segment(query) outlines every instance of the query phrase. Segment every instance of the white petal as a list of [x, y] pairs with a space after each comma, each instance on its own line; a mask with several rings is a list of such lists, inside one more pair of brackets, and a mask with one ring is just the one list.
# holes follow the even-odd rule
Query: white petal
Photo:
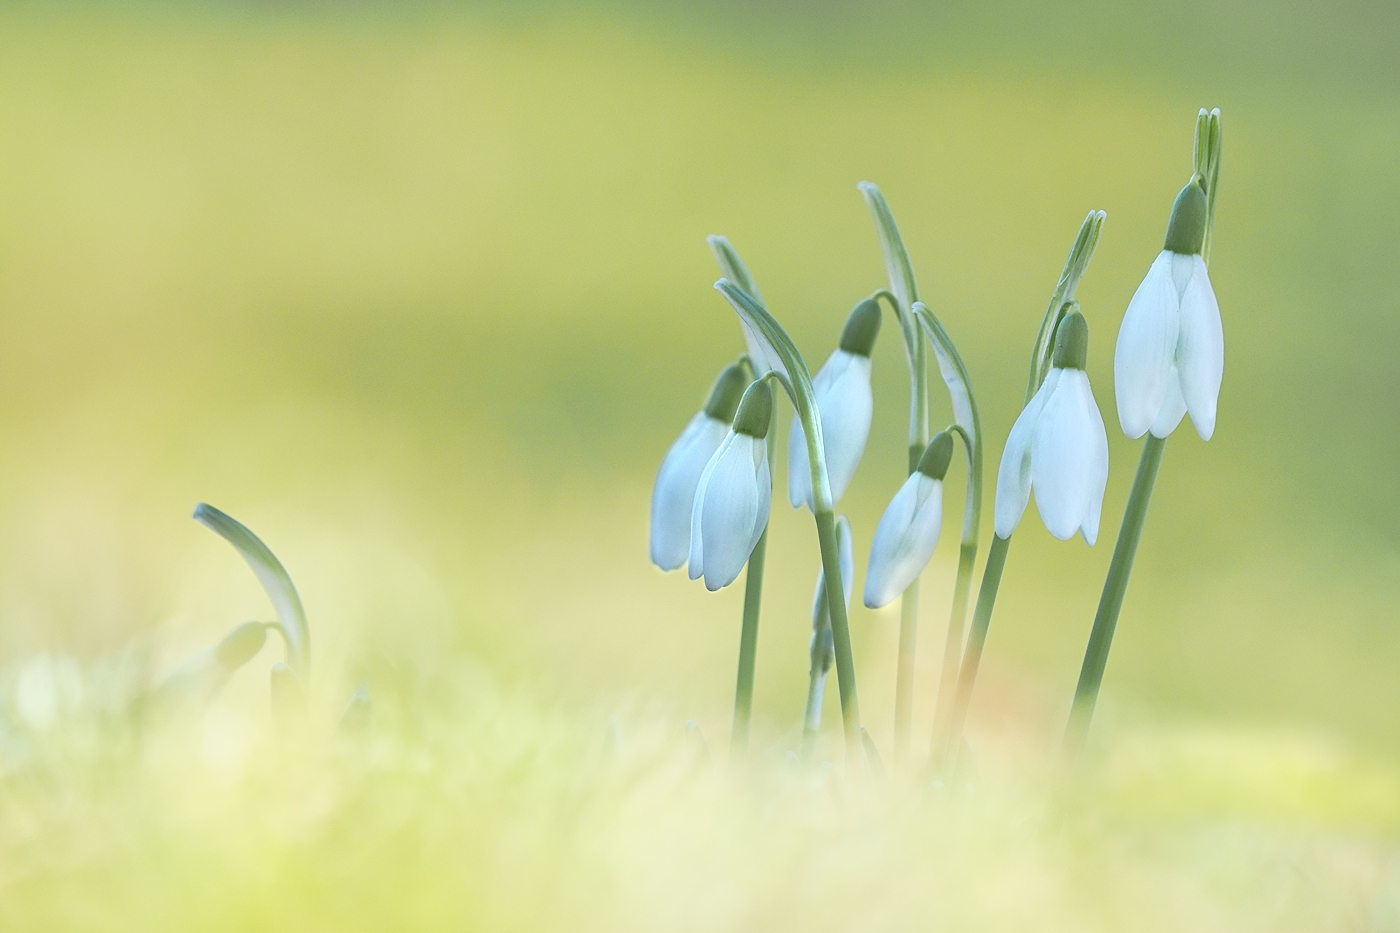
[[883, 514], [875, 532], [867, 573], [864, 602], [867, 607], [878, 608], [889, 604], [916, 579], [931, 558], [938, 540], [942, 517], [942, 482], [916, 472], [907, 479]]
[[1065, 370], [1036, 423], [1031, 444], [1031, 480], [1039, 513], [1048, 530], [1061, 541], [1072, 537], [1086, 520], [1097, 477], [1094, 467], [1103, 429], [1086, 375], [1081, 369]]
[[1052, 369], [1039, 389], [1018, 417], [1008, 437], [999, 466], [994, 514], [995, 534], [1004, 539], [1009, 538], [1019, 523], [1029, 501], [1031, 486], [1030, 455], [1033, 430], [1047, 399], [1061, 377], [1062, 370]]
[[1174, 364], [1170, 371], [1167, 395], [1159, 412], [1150, 429], [1153, 436], [1160, 438], [1166, 438], [1176, 429], [1187, 410], [1186, 404], [1182, 396], [1177, 368]]
[[1172, 280], [1171, 251], [1162, 250], [1128, 304], [1117, 338], [1114, 363], [1115, 389], [1120, 424], [1127, 437], [1136, 438], [1146, 432], [1161, 409], [1167, 393], [1167, 382], [1176, 347], [1179, 325], [1179, 302], [1176, 288]]
[[1096, 543], [1100, 522], [1102, 502], [1109, 471], [1109, 450], [1105, 427], [1101, 414], [1086, 378], [1085, 382], [1087, 407], [1095, 429], [1093, 433], [1095, 440], [1090, 449], [1086, 468], [1089, 478], [1089, 497], [1086, 513], [1080, 531], [1086, 543], [1091, 547]]
[[691, 514], [700, 477], [709, 461], [730, 430], [727, 425], [701, 412], [694, 416], [668, 451], [658, 471], [651, 502], [650, 553], [652, 562], [665, 571], [677, 569], [686, 562], [690, 545]]
[[1176, 354], [1177, 366], [1180, 372], [1181, 392], [1199, 435], [1207, 440], [1212, 436], [1216, 419], [1217, 400], [1223, 372], [1223, 330], [1218, 306], [1203, 259], [1197, 255], [1189, 258], [1193, 261], [1193, 272], [1182, 299], [1180, 315], [1180, 332]]
[[[854, 475], [867, 441], [873, 414], [873, 399], [870, 382], [871, 362], [869, 358], [836, 350], [813, 379], [814, 394], [822, 426], [823, 444], [833, 504], [839, 501]], [[794, 417], [789, 440], [788, 458], [789, 474], [789, 500], [794, 508], [804, 505], [812, 509], [810, 462], [807, 455], [805, 433], [798, 418]]]
[[872, 422], [873, 400], [871, 385], [871, 359], [837, 349], [828, 360], [814, 380], [814, 387], [822, 428], [823, 441], [833, 504], [839, 501], [853, 477], [864, 451]]
[[732, 442], [736, 435], [730, 430], [707, 464], [697, 485], [693, 503], [690, 525], [691, 530], [690, 547], [688, 558], [688, 575], [691, 580], [697, 579], [703, 575], [703, 537], [701, 533], [701, 516], [709, 479], [720, 456]]
[[732, 432], [707, 469], [702, 496], [697, 496], [700, 546], [706, 588], [713, 591], [730, 584], [738, 577], [767, 522], [770, 490], [766, 475], [760, 483], [757, 466], [766, 464], [766, 445], [763, 440]]

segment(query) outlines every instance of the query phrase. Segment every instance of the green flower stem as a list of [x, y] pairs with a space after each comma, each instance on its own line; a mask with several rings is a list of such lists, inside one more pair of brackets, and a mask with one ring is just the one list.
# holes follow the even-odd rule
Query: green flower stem
[[749, 734], [754, 683], [758, 629], [766, 550], [767, 530], [765, 529], [748, 560], [734, 711], [731, 738], [731, 755], [742, 755], [747, 751]]
[[1148, 433], [1092, 628], [1073, 702], [1064, 747], [1068, 758], [1072, 760], [1078, 755], [1086, 740], [1116, 626], [1166, 441]]
[[[1077, 758], [1085, 744], [1116, 626], [1166, 441], [1149, 433], [1144, 446], [1092, 628], [1073, 701], [1064, 743], [1065, 756], [1072, 762]], [[1210, 111], [1200, 110], [1196, 121], [1193, 150], [1193, 174], [1206, 186], [1207, 207], [1202, 259], [1209, 265], [1223, 142], [1219, 108]]]
[[726, 279], [721, 279], [715, 286], [731, 305], [758, 340], [772, 353], [785, 372], [772, 370], [763, 377], [778, 382], [791, 400], [804, 429], [812, 489], [812, 502], [817, 528], [832, 629], [848, 764], [854, 764], [861, 751], [859, 712], [854, 665], [839, 558], [839, 547], [820, 421], [809, 371], [789, 336], [758, 300]]
[[[907, 761], [911, 734], [919, 602], [919, 580], [916, 576], [901, 596], [900, 629], [897, 657], [893, 755], [895, 768], [903, 768]], [[927, 376], [927, 349], [923, 340], [918, 338], [910, 367], [910, 416], [908, 438], [908, 465], [906, 476], [913, 474], [929, 440]], [[890, 292], [882, 289], [875, 294], [889, 303], [899, 318], [901, 313], [897, 298]]]
[[820, 728], [821, 712], [824, 696], [827, 673], [814, 666], [809, 672], [809, 689], [803, 717], [803, 730], [801, 746], [801, 758], [805, 761], [810, 759], [814, 751]]
[[[840, 694], [840, 701], [849, 765], [861, 746], [859, 709], [856, 688], [854, 662], [839, 563], [839, 546], [834, 514], [830, 506], [825, 503], [815, 513], [833, 635], [833, 644]], [[823, 489], [829, 488], [823, 475]], [[829, 492], [824, 498], [829, 503]]]
[[[734, 713], [731, 734], [731, 755], [744, 755], [748, 746], [756, 661], [756, 653], [766, 552], [767, 527], [749, 556], [747, 564]], [[767, 440], [771, 482], [777, 418], [775, 412], [770, 424]]]
[[934, 723], [934, 750], [936, 755], [948, 731], [959, 673], [959, 662], [962, 655], [964, 628], [977, 548], [976, 540], [970, 543], [965, 542], [961, 545], [955, 582], [954, 595], [946, 637]]
[[946, 733], [939, 747], [934, 767], [942, 774], [948, 773], [956, 755], [970, 703], [972, 692], [1005, 564], [1010, 539], [994, 535], [989, 551], [971, 627], [957, 683], [957, 690]]

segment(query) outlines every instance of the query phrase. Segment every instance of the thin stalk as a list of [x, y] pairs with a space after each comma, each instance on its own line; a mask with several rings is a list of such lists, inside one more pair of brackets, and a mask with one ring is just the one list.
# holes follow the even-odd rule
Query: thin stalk
[[[900, 631], [897, 657], [895, 709], [894, 714], [894, 766], [898, 769], [904, 767], [907, 761], [911, 734], [919, 602], [919, 581], [916, 577], [901, 595]], [[908, 437], [908, 464], [906, 476], [912, 475], [929, 440], [927, 375], [927, 349], [923, 339], [916, 339], [916, 345], [910, 357], [910, 415]], [[890, 291], [881, 289], [876, 295], [891, 305], [898, 317], [902, 314], [897, 299]]]
[[964, 628], [977, 548], [974, 542], [961, 544], [952, 606], [947, 632], [940, 679], [934, 726], [934, 750], [936, 755], [940, 747], [939, 740], [946, 735], [951, 721], [952, 709], [959, 672], [959, 661], [962, 655]]
[[971, 627], [959, 675], [956, 694], [946, 735], [940, 745], [935, 764], [940, 773], [948, 773], [960, 742], [980, 662], [1006, 559], [1010, 539], [994, 535], [989, 551]]
[[763, 377], [777, 382], [792, 402], [805, 434], [813, 497], [813, 510], [817, 528], [832, 629], [845, 736], [848, 767], [854, 764], [861, 749], [859, 733], [859, 708], [843, 581], [840, 572], [839, 546], [820, 421], [809, 371], [791, 339], [777, 322], [758, 301], [725, 278], [715, 285], [766, 349], [771, 351], [784, 370], [772, 370]]
[[[829, 505], [815, 512], [833, 636], [833, 644], [848, 762], [853, 765], [856, 752], [861, 748], [859, 707], [857, 698], [853, 655], [839, 564], [839, 546], [834, 514]], [[821, 497], [829, 502], [829, 494]], [[822, 482], [823, 492], [828, 484]]]
[[731, 756], [743, 755], [747, 750], [750, 724], [755, 671], [757, 641], [766, 549], [767, 530], [765, 529], [748, 560], [733, 722], [731, 736]]
[[810, 759], [815, 748], [817, 738], [819, 734], [822, 706], [824, 699], [824, 691], [827, 673], [814, 665], [809, 674], [809, 689], [803, 719], [803, 731], [801, 749], [801, 758], [805, 761]]
[[1140, 538], [1166, 441], [1149, 433], [1143, 451], [1094, 621], [1073, 702], [1064, 744], [1066, 756], [1071, 762], [1079, 754], [1085, 742], [1101, 684], [1110, 647]]
[[[747, 561], [746, 577], [734, 713], [731, 735], [730, 756], [743, 755], [747, 750], [748, 744], [756, 660], [756, 652], [766, 551], [767, 531], [766, 527]], [[776, 419], [776, 407], [767, 437], [771, 482]]]
[[[1074, 762], [1084, 747], [1112, 641], [1165, 445], [1165, 440], [1149, 433], [1144, 446], [1095, 618], [1072, 705], [1063, 748], [1067, 759]], [[1193, 176], [1202, 180], [1206, 187], [1207, 209], [1203, 245], [1203, 261], [1209, 266], [1223, 143], [1219, 108], [1210, 111], [1200, 110], [1196, 123], [1193, 151]]]

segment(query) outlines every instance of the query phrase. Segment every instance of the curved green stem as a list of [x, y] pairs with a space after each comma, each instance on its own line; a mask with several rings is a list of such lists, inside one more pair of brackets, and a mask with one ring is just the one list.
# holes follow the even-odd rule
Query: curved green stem
[[853, 656], [839, 558], [839, 547], [820, 421], [809, 371], [789, 336], [758, 300], [726, 279], [720, 279], [715, 286], [737, 312], [752, 335], [760, 340], [784, 371], [772, 370], [764, 376], [780, 384], [791, 400], [804, 430], [813, 496], [812, 500], [822, 560], [833, 638], [848, 763], [853, 764], [860, 753], [859, 712]]
[[959, 675], [956, 694], [946, 733], [939, 745], [934, 767], [942, 774], [949, 774], [959, 746], [980, 662], [1006, 559], [1010, 539], [994, 535], [989, 552], [970, 631]]

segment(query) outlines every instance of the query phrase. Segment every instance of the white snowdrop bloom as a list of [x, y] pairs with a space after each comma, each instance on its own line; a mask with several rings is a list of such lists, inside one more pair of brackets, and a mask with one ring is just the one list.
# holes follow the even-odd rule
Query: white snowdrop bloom
[[690, 547], [691, 517], [696, 490], [706, 466], [727, 435], [741, 396], [749, 381], [742, 367], [736, 364], [725, 369], [715, 382], [704, 409], [693, 417], [665, 455], [657, 475], [651, 503], [650, 556], [653, 563], [664, 571], [676, 570], [686, 562]]
[[995, 534], [1002, 539], [1009, 538], [1020, 521], [1034, 487], [1038, 510], [1048, 531], [1063, 541], [1080, 532], [1091, 547], [1096, 541], [1108, 471], [1108, 448], [1105, 428], [1084, 369], [1087, 352], [1088, 328], [1081, 314], [1074, 311], [1062, 320], [1057, 331], [1052, 367], [1044, 382], [1015, 422], [1005, 446], [998, 471], [995, 510]]
[[[872, 421], [871, 354], [881, 321], [881, 311], [877, 301], [866, 299], [853, 310], [844, 328], [840, 344], [812, 380], [819, 415], [833, 505], [838, 502], [849, 484], [863, 454]], [[810, 466], [804, 429], [799, 418], [794, 416], [788, 450], [789, 480], [789, 498], [794, 509], [803, 505], [813, 509]]]
[[1115, 355], [1115, 389], [1121, 428], [1128, 437], [1136, 438], [1148, 431], [1161, 439], [1169, 435], [1188, 411], [1201, 438], [1210, 439], [1215, 427], [1218, 394], [1223, 374], [1223, 334], [1219, 309], [1201, 253], [1207, 213], [1206, 194], [1195, 181], [1184, 188], [1175, 201], [1164, 247], [1131, 299], [1118, 334]]
[[864, 594], [864, 604], [870, 608], [880, 608], [892, 602], [917, 578], [929, 561], [936, 547], [941, 526], [943, 483], [953, 450], [952, 436], [945, 432], [941, 432], [932, 439], [921, 457], [918, 467], [903, 484], [881, 517], [873, 539]]
[[690, 527], [689, 578], [704, 577], [706, 588], [714, 591], [735, 581], [766, 527], [771, 504], [771, 483], [766, 444], [773, 404], [772, 393], [765, 381], [754, 382], [743, 396], [732, 427], [703, 471], [694, 498]]

